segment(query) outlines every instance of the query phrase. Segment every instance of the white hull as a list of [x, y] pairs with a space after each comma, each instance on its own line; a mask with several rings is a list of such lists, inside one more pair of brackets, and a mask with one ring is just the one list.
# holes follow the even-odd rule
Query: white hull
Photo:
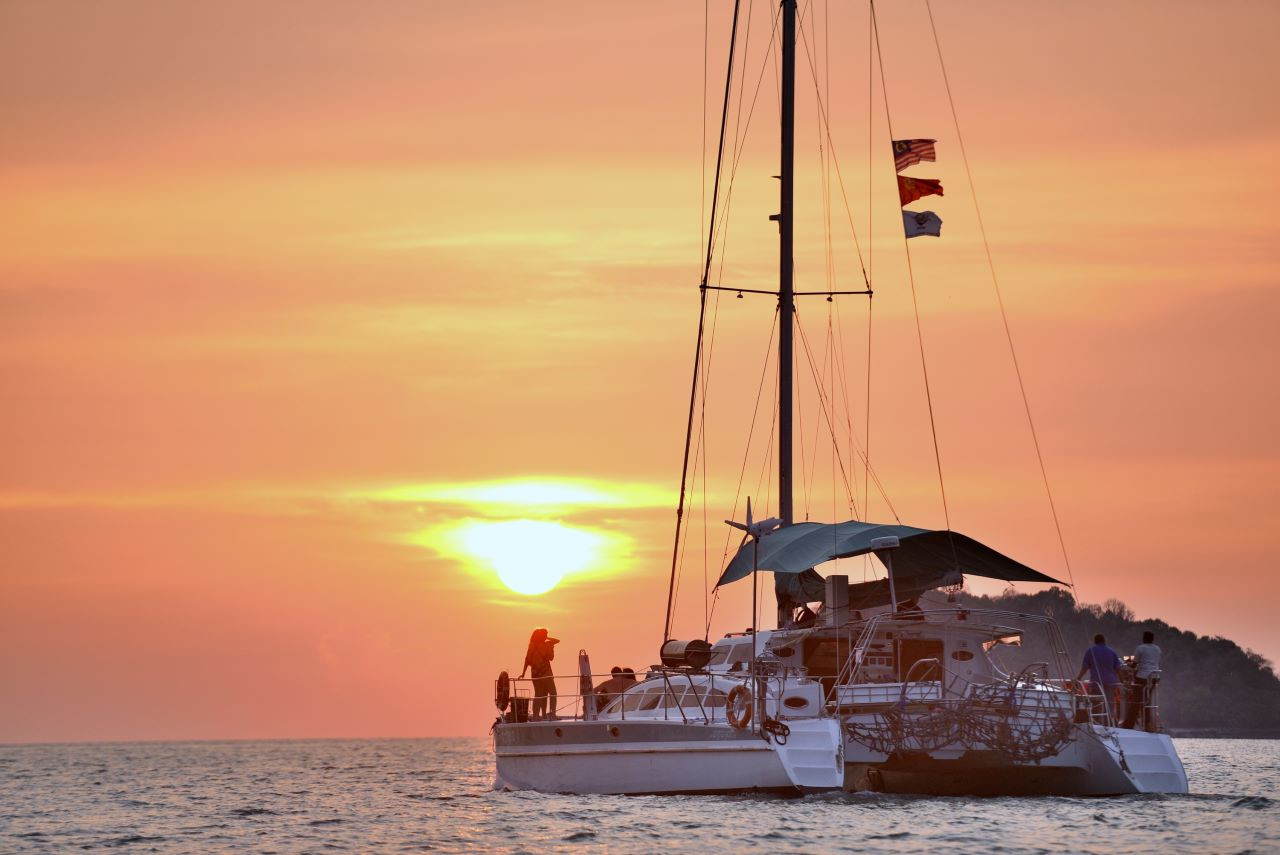
[[1188, 782], [1184, 768], [1170, 738], [1166, 734], [1116, 728], [1109, 731], [1118, 746], [1110, 739], [1099, 740], [1110, 756], [1113, 763], [1119, 767], [1133, 788], [1130, 792], [1184, 794], [1188, 793]]
[[926, 752], [907, 752], [893, 756], [869, 753], [856, 744], [847, 744], [846, 789], [934, 795], [1028, 795], [1105, 796], [1145, 793], [1185, 794], [1188, 790], [1186, 773], [1168, 735], [1079, 724], [1071, 740], [1057, 754], [1037, 762], [1013, 762], [991, 752], [944, 748]]
[[642, 721], [566, 721], [500, 724], [495, 732], [496, 788], [582, 794], [635, 794], [720, 793], [759, 790], [796, 790], [775, 749], [758, 735], [721, 724], [686, 724], [682, 722]]
[[993, 752], [946, 748], [888, 756], [868, 753], [854, 742], [840, 747], [835, 721], [827, 719], [793, 723], [788, 746], [778, 746], [753, 733], [724, 725], [658, 721], [575, 721], [502, 724], [495, 734], [496, 773], [495, 788], [581, 794], [656, 794], [766, 791], [871, 790], [912, 794], [1033, 795], [1103, 796], [1144, 793], [1187, 793], [1187, 777], [1171, 741], [1165, 734], [1082, 725], [1058, 754], [1036, 762], [1013, 762]]

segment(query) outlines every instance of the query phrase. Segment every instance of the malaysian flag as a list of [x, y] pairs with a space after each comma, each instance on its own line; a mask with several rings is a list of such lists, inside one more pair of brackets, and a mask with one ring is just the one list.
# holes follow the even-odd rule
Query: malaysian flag
[[892, 141], [896, 171], [900, 171], [910, 165], [924, 161], [936, 162], [935, 139], [913, 139], [911, 140], [896, 140]]
[[927, 195], [944, 195], [940, 179], [920, 179], [897, 175], [899, 193], [901, 202], [904, 206]]

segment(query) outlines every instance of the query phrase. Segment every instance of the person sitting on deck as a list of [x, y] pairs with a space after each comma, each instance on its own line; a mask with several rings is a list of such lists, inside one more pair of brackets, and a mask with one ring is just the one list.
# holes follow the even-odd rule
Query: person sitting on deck
[[629, 687], [634, 684], [634, 680], [628, 680], [622, 668], [614, 665], [611, 669], [611, 678], [605, 681], [595, 688], [596, 703], [597, 711], [602, 711], [617, 697]]
[[1081, 668], [1075, 679], [1080, 680], [1089, 672], [1091, 682], [1101, 691], [1109, 712], [1113, 717], [1118, 710], [1120, 682], [1118, 672], [1123, 664], [1118, 654], [1107, 645], [1103, 634], [1095, 634], [1094, 645], [1087, 650], [1084, 656]]

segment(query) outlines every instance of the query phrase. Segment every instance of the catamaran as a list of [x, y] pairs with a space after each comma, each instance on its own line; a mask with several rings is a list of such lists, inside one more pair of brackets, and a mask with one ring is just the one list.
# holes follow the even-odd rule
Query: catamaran
[[[1170, 738], [1160, 731], [1154, 679], [1140, 699], [1142, 727], [1121, 728], [1117, 698], [1072, 679], [1074, 660], [1050, 617], [963, 606], [954, 594], [967, 575], [1023, 583], [1064, 584], [958, 532], [854, 520], [832, 523], [795, 521], [793, 506], [793, 334], [796, 297], [871, 293], [866, 291], [796, 292], [793, 275], [797, 0], [780, 0], [779, 18], [781, 110], [779, 237], [778, 317], [777, 516], [756, 521], [747, 502], [741, 546], [720, 575], [718, 586], [753, 581], [752, 628], [717, 639], [674, 640], [670, 596], [659, 659], [640, 681], [607, 694], [596, 693], [588, 655], [580, 652], [576, 692], [559, 695], [555, 714], [531, 721], [528, 683], [501, 674], [494, 688], [499, 717], [492, 730], [497, 787], [567, 793], [646, 794], [858, 790], [929, 794], [1084, 795], [1187, 792], [1187, 777]], [[885, 578], [856, 582], [836, 572], [821, 576], [814, 568], [854, 556], [873, 556], [884, 567]], [[905, 140], [893, 144], [904, 204], [929, 183], [901, 179], [901, 164], [932, 157], [931, 140]], [[773, 578], [779, 627], [756, 628], [761, 578]], [[933, 213], [904, 211], [906, 234], [936, 234], [941, 221]], [[750, 291], [710, 283], [711, 239], [700, 287], [704, 308], [708, 291]], [[703, 326], [700, 318], [694, 387], [702, 360]], [[695, 411], [691, 400], [684, 473]], [[730, 98], [727, 82], [720, 154]], [[714, 194], [710, 234], [716, 230]]]

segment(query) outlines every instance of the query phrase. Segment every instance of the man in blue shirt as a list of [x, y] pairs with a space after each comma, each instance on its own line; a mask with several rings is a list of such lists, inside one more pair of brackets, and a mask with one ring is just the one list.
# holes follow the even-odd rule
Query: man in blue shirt
[[1122, 661], [1116, 652], [1106, 644], [1103, 634], [1096, 634], [1094, 638], [1094, 645], [1088, 649], [1084, 655], [1082, 665], [1076, 679], [1080, 681], [1088, 671], [1092, 683], [1100, 688], [1111, 713], [1115, 716], [1118, 706], [1120, 680], [1117, 672], [1122, 666]]

